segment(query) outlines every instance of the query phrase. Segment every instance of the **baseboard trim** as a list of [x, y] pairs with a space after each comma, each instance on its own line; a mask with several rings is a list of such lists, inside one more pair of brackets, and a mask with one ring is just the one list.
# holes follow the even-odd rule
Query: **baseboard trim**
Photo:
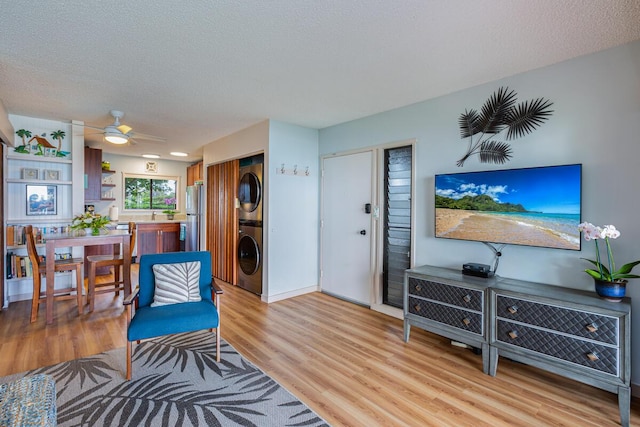
[[261, 298], [262, 302], [271, 303], [283, 300], [302, 295], [310, 293], [319, 291], [319, 288], [316, 284], [315, 286], [311, 286], [282, 293], [274, 295], [262, 295]]
[[371, 309], [389, 316], [402, 320], [404, 319], [404, 315], [403, 310], [398, 308], [387, 305], [381, 304], [372, 304]]

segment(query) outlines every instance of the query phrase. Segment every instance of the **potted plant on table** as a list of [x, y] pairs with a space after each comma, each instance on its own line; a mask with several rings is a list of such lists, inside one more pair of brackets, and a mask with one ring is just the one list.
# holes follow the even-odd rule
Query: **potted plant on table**
[[76, 231], [82, 230], [86, 230], [90, 229], [89, 234], [94, 235], [100, 235], [102, 229], [106, 229], [105, 227], [110, 221], [109, 216], [104, 216], [90, 212], [86, 212], [82, 214], [75, 216], [72, 221], [70, 228]]
[[163, 213], [167, 215], [167, 219], [170, 220], [174, 220], [174, 215], [178, 212], [175, 210], [176, 204], [176, 198], [166, 198], [165, 201], [166, 206], [167, 204], [167, 209], [163, 210]]
[[[583, 258], [593, 264], [597, 268], [593, 269], [586, 269], [585, 272], [595, 279], [596, 294], [610, 301], [619, 302], [625, 296], [626, 290], [627, 279], [634, 278], [640, 278], [639, 275], [631, 274], [632, 269], [637, 265], [640, 264], [640, 260], [625, 264], [616, 270], [610, 239], [615, 239], [620, 236], [620, 232], [612, 225], [607, 225], [600, 227], [587, 222], [582, 222], [578, 227], [587, 242], [591, 240], [595, 241], [596, 255], [596, 260], [591, 260]], [[607, 254], [607, 265], [603, 264], [601, 260], [600, 251], [598, 240], [604, 240]]]

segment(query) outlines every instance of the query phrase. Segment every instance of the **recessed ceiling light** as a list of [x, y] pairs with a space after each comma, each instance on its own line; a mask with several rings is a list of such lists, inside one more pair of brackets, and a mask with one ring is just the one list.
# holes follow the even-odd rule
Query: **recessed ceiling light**
[[155, 159], [160, 158], [160, 156], [156, 154], [143, 154], [142, 157], [146, 158], [150, 158]]
[[170, 152], [171, 155], [181, 157], [185, 157], [189, 155], [187, 153], [179, 152]]

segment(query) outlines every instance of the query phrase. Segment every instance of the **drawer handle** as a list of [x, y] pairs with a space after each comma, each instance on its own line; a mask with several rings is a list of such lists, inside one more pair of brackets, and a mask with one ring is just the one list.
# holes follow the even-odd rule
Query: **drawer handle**
[[464, 296], [463, 299], [464, 302], [469, 303], [471, 300], [471, 296], [468, 294]]
[[597, 331], [598, 330], [597, 326], [592, 323], [587, 325], [586, 324], [586, 328], [589, 332], [593, 333]]
[[594, 352], [590, 352], [586, 354], [588, 355], [586, 356], [590, 359], [589, 360], [594, 362], [599, 360], [599, 357]]
[[465, 318], [461, 321], [465, 324], [464, 325], [468, 326], [471, 322], [469, 318]]
[[513, 330], [508, 333], [508, 334], [510, 338], [514, 339], [518, 338], [518, 332]]
[[509, 305], [508, 310], [511, 314], [516, 314], [518, 310], [518, 307], [516, 306], [510, 306]]
[[419, 305], [415, 305], [414, 308], [416, 312], [420, 312], [421, 310], [421, 306]]
[[416, 285], [415, 289], [417, 290], [415, 291], [419, 291], [418, 292], [422, 290], [422, 286], [420, 285]]

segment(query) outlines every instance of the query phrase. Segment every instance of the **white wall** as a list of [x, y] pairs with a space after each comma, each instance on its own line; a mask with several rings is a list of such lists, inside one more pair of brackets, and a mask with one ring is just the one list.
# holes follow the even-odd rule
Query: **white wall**
[[203, 147], [203, 163], [205, 170], [204, 176], [206, 180], [206, 166], [224, 162], [230, 160], [242, 158], [255, 153], [265, 152], [266, 158], [269, 142], [269, 121], [266, 120], [230, 135], [226, 136]]
[[[318, 131], [316, 130], [272, 120], [270, 124], [269, 141], [269, 167], [265, 166], [265, 180], [269, 181], [268, 212], [265, 233], [267, 238], [268, 284], [267, 300], [271, 301], [284, 294], [310, 288], [317, 291], [318, 279], [319, 180], [318, 167]], [[282, 163], [289, 172], [297, 165], [298, 175], [276, 173], [276, 168], [282, 168]], [[304, 174], [308, 166], [310, 175]]]
[[[480, 243], [434, 239], [434, 174], [443, 173], [576, 163], [583, 163], [582, 219], [599, 225], [614, 224], [623, 234], [612, 244], [618, 265], [640, 259], [640, 228], [637, 224], [640, 200], [635, 191], [640, 179], [640, 140], [640, 41], [412, 105], [321, 130], [319, 142], [320, 155], [371, 146], [401, 139], [416, 138], [416, 265], [430, 264], [458, 269], [465, 262], [470, 261], [491, 264], [492, 253]], [[476, 156], [468, 161], [463, 168], [457, 168], [456, 162], [466, 151], [467, 140], [460, 140], [457, 120], [465, 109], [479, 109], [490, 95], [501, 86], [507, 86], [517, 92], [519, 101], [543, 97], [551, 100], [555, 111], [547, 123], [529, 135], [512, 142], [513, 159], [504, 165], [480, 164]], [[504, 249], [498, 272], [501, 276], [589, 290], [594, 290], [593, 281], [582, 271], [589, 266], [581, 257], [594, 258], [593, 242], [583, 242], [581, 252], [510, 246]], [[633, 382], [640, 382], [640, 320], [636, 315], [632, 318], [633, 348]], [[640, 309], [640, 279], [632, 279], [626, 293], [633, 299], [634, 312]]]

